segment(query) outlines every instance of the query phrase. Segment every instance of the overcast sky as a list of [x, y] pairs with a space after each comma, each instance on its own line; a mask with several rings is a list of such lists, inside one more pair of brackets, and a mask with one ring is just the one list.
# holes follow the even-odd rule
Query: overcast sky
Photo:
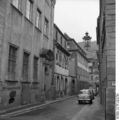
[[99, 0], [56, 0], [55, 11], [55, 23], [60, 29], [63, 33], [67, 33], [70, 37], [74, 38], [77, 42], [82, 41], [83, 41], [82, 38], [84, 36], [85, 32], [89, 32], [89, 33], [92, 38], [92, 40], [96, 40], [96, 32], [97, 18], [99, 14]]

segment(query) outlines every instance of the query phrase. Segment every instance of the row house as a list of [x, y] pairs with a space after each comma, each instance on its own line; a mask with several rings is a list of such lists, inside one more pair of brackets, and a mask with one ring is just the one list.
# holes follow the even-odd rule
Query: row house
[[65, 37], [66, 36], [68, 40], [68, 44], [67, 47], [70, 54], [69, 65], [69, 73], [72, 77], [72, 81], [73, 81], [76, 87], [75, 86], [75, 91], [73, 91], [77, 93], [80, 89], [89, 88], [90, 84], [89, 79], [89, 77], [90, 79], [89, 74], [88, 59], [87, 59], [85, 51], [81, 48], [75, 40], [71, 38], [67, 35], [65, 33]]
[[86, 57], [88, 58], [89, 64], [90, 73], [91, 81], [94, 82], [98, 81], [99, 80], [98, 77], [98, 66], [97, 53], [98, 49], [97, 42], [95, 41], [90, 41], [88, 42], [88, 46], [85, 45], [87, 45], [85, 41], [77, 43], [81, 46], [81, 47], [86, 53]]
[[97, 43], [99, 46], [98, 56], [99, 64], [99, 69], [100, 87], [100, 94], [101, 102], [105, 109], [105, 120], [114, 120], [115, 118], [115, 0], [100, 0], [100, 13], [97, 22]]
[[90, 75], [90, 79], [93, 85], [95, 85], [96, 88], [96, 86], [99, 87], [99, 69], [98, 71], [99, 64], [97, 59], [92, 58], [88, 58], [89, 62], [88, 66], [89, 64], [89, 68], [90, 72], [89, 71]]
[[70, 93], [70, 88], [69, 83], [70, 85], [69, 69], [68, 65], [69, 61], [69, 57], [70, 55], [68, 51], [67, 50], [67, 40], [63, 33], [61, 31], [55, 23], [54, 26], [54, 54], [55, 58], [54, 67], [54, 77], [56, 92], [56, 97], [64, 96], [65, 95], [69, 95]]
[[86, 42], [84, 41], [82, 42], [77, 43], [81, 46], [81, 48], [86, 52], [86, 56], [88, 59], [89, 72], [90, 76], [90, 82], [91, 82], [93, 87], [98, 90], [99, 84], [99, 72], [98, 68], [99, 64], [97, 57], [97, 53], [98, 49], [97, 42], [95, 41], [89, 41], [88, 45], [89, 44], [88, 48], [86, 45]]
[[49, 98], [49, 100], [52, 96], [52, 90], [51, 89], [53, 85], [52, 79], [53, 77], [53, 62], [54, 58], [53, 49], [53, 30], [54, 16], [54, 12], [55, 0], [0, 0], [0, 109], [9, 108], [10, 106], [10, 108], [23, 104], [30, 104], [38, 102], [42, 102], [45, 98]]

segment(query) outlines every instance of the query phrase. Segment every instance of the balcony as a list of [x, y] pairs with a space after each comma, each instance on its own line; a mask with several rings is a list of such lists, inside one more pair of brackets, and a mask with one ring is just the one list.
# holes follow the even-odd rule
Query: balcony
[[70, 53], [57, 42], [55, 42], [55, 46], [68, 56], [70, 56]]
[[54, 61], [54, 55], [53, 51], [49, 49], [45, 49], [43, 48], [40, 53], [40, 57], [48, 61]]

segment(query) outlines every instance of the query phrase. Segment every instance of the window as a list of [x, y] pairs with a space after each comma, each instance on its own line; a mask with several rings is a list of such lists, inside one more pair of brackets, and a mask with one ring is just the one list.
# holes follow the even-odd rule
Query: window
[[23, 68], [22, 72], [23, 78], [24, 81], [28, 81], [28, 77], [29, 63], [29, 54], [25, 52], [24, 51], [23, 58]]
[[67, 43], [66, 45], [68, 50], [70, 47], [70, 43]]
[[56, 29], [56, 42], [58, 39], [58, 33]]
[[34, 57], [34, 61], [33, 66], [34, 69], [33, 73], [33, 77], [34, 81], [37, 81], [38, 79], [38, 57]]
[[66, 70], [68, 67], [68, 57], [66, 55], [65, 60]]
[[45, 35], [49, 36], [48, 35], [49, 23], [47, 19], [45, 18], [44, 29], [44, 31]]
[[60, 87], [60, 81], [59, 76], [57, 76], [56, 81], [57, 82], [56, 85], [56, 90], [59, 91]]
[[62, 38], [63, 40], [62, 35], [60, 39], [61, 41], [60, 45], [61, 44], [63, 47], [63, 42]]
[[9, 50], [8, 64], [8, 79], [13, 80], [15, 80], [16, 69], [16, 65], [17, 53], [17, 48], [10, 45]]
[[56, 52], [56, 60], [58, 60], [58, 52]]
[[67, 49], [67, 43], [65, 39], [64, 44], [64, 48]]
[[61, 67], [62, 61], [62, 52], [60, 50], [59, 55], [59, 61]]
[[41, 20], [42, 22], [41, 17], [41, 12], [38, 8], [37, 10], [36, 19], [36, 27], [41, 29]]
[[26, 7], [26, 16], [30, 21], [32, 19], [33, 11], [33, 2], [31, 0], [27, 0]]
[[57, 48], [56, 56], [56, 60], [59, 65], [59, 55], [60, 53], [58, 49]]
[[21, 9], [21, 0], [12, 0], [12, 4], [18, 9]]

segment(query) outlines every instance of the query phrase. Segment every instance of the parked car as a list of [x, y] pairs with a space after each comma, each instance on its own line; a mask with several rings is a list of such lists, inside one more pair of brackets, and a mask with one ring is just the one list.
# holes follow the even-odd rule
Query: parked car
[[92, 104], [92, 100], [93, 100], [91, 92], [89, 89], [84, 89], [79, 91], [81, 92], [78, 94], [78, 104], [83, 103], [88, 103]]

